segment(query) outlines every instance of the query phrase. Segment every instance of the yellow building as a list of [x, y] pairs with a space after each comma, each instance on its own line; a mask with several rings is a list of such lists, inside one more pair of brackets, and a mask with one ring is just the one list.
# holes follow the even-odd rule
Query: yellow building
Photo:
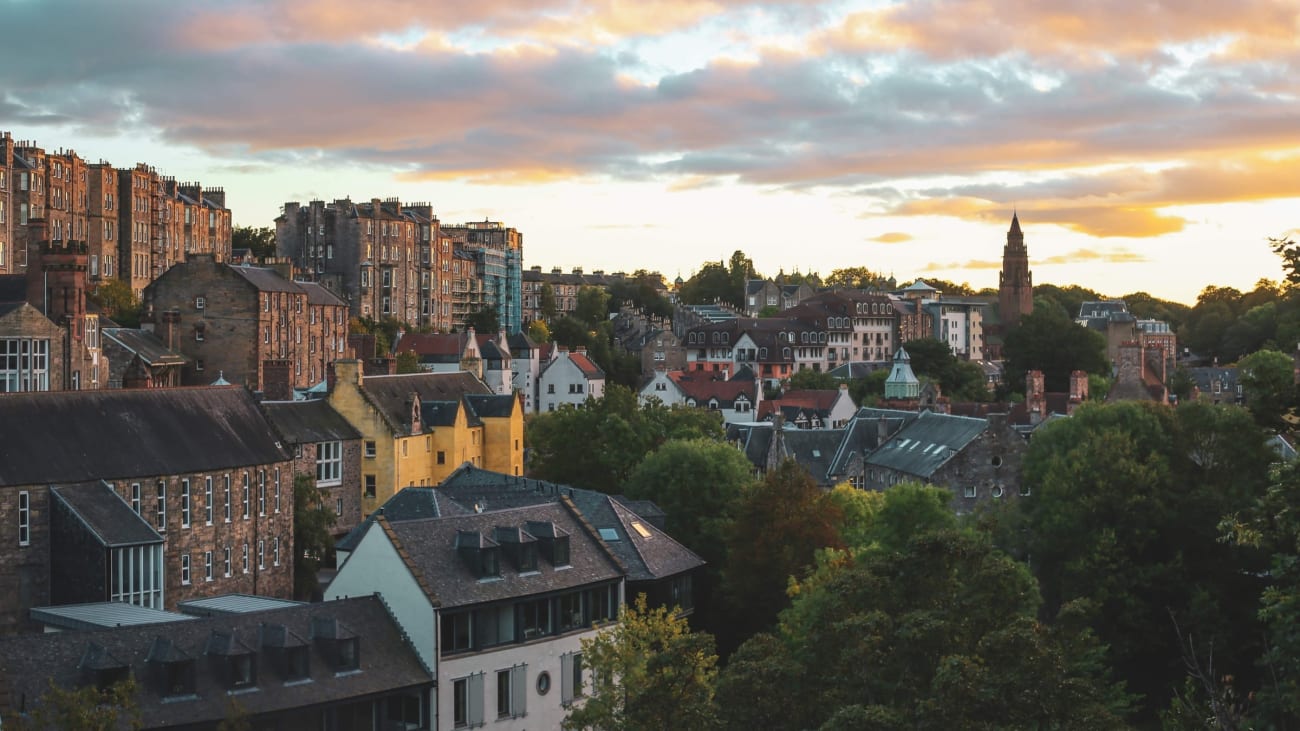
[[468, 372], [365, 376], [358, 360], [340, 360], [335, 362], [335, 383], [328, 398], [331, 406], [362, 434], [361, 507], [364, 518], [404, 487], [436, 485], [463, 463], [510, 475], [523, 474], [523, 409], [516, 395], [497, 395], [476, 376]]

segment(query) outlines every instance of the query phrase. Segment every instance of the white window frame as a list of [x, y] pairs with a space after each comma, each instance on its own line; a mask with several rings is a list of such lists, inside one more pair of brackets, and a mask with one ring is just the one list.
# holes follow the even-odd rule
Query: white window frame
[[341, 484], [342, 468], [342, 441], [328, 441], [316, 443], [316, 485], [320, 487], [333, 486]]
[[191, 528], [191, 502], [190, 481], [187, 477], [181, 480], [181, 528]]
[[186, 553], [180, 555], [181, 585], [186, 586], [191, 585], [191, 565], [190, 554]]
[[29, 491], [19, 491], [18, 514], [18, 542], [20, 546], [30, 546], [30, 495]]
[[213, 478], [210, 476], [205, 476], [205, 524], [209, 526], [213, 525]]
[[210, 551], [205, 551], [204, 558], [205, 581], [209, 582], [213, 581], [213, 552], [209, 550]]

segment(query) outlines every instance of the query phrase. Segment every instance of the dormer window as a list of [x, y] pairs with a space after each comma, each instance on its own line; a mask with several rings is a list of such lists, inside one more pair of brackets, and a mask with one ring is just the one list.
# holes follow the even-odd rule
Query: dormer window
[[271, 661], [273, 667], [282, 680], [287, 683], [304, 681], [310, 679], [310, 646], [307, 641], [290, 631], [284, 625], [274, 624], [262, 624], [261, 629], [261, 647]]
[[334, 618], [317, 616], [312, 619], [313, 640], [318, 646], [322, 654], [336, 673], [354, 672], [360, 669], [359, 639], [356, 634]]
[[158, 637], [153, 643], [147, 659], [160, 695], [165, 698], [174, 698], [195, 695], [195, 660], [166, 638]]
[[104, 691], [119, 683], [126, 682], [130, 677], [130, 669], [129, 665], [117, 658], [102, 646], [90, 641], [79, 665], [87, 684], [93, 683], [97, 690]]
[[458, 531], [456, 539], [456, 548], [458, 553], [478, 579], [500, 577], [499, 555], [499, 547], [496, 542], [486, 538], [476, 531]]
[[214, 669], [227, 689], [233, 691], [248, 689], [256, 686], [257, 679], [256, 666], [256, 656], [252, 649], [243, 644], [231, 632], [213, 631], [209, 637], [206, 653], [213, 662]]

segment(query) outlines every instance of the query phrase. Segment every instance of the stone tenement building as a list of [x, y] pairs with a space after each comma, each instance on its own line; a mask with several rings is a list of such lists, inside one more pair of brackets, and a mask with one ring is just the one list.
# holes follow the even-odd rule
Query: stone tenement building
[[291, 457], [247, 390], [236, 386], [184, 389], [136, 389], [0, 395], [0, 442], [8, 450], [0, 465], [0, 634], [26, 628], [31, 607], [115, 600], [158, 609], [174, 607], [178, 601], [233, 592], [288, 597], [292, 594], [293, 498]]
[[318, 283], [290, 281], [277, 270], [217, 262], [211, 254], [202, 254], [172, 268], [146, 288], [144, 301], [145, 315], [164, 344], [190, 358], [191, 366], [182, 379], [185, 385], [202, 385], [220, 378], [264, 393], [271, 400], [290, 400], [294, 388], [305, 389], [324, 381], [333, 361], [345, 356], [347, 336], [347, 305]]
[[144, 163], [121, 171], [104, 161], [88, 162], [71, 150], [48, 151], [32, 142], [14, 141], [8, 132], [0, 134], [0, 274], [24, 274], [41, 242], [85, 241], [88, 251], [88, 270], [91, 284], [114, 277], [127, 281], [138, 296], [146, 284], [191, 253], [210, 253], [222, 261], [230, 259], [231, 219], [223, 188], [203, 188], [199, 183], [179, 183]]
[[442, 225], [429, 203], [406, 203], [394, 198], [357, 203], [345, 198], [329, 203], [318, 201], [285, 203], [282, 215], [276, 219], [277, 255], [289, 258], [308, 278], [321, 283], [346, 301], [353, 316], [377, 319], [390, 316], [407, 323], [442, 331], [464, 328], [468, 316], [484, 307], [495, 307], [507, 332], [519, 331], [521, 320], [522, 233], [499, 222], [485, 221], [450, 227]]

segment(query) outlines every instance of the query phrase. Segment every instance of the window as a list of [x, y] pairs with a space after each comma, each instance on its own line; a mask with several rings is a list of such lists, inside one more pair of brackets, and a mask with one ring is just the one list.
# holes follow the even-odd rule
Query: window
[[977, 495], [977, 490], [976, 486], [972, 485], [967, 485], [964, 489], [964, 498], [975, 498]]
[[367, 440], [365, 443], [365, 456], [368, 458], [372, 458], [376, 457], [376, 442], [372, 440]]
[[246, 541], [242, 547], [242, 572], [246, 574], [249, 572], [249, 560], [250, 554], [249, 549], [249, 545]]
[[497, 718], [515, 718], [526, 715], [526, 665], [517, 665], [509, 669], [497, 671]]
[[454, 613], [442, 613], [440, 619], [441, 639], [440, 643], [441, 653], [445, 655], [470, 649], [472, 637], [471, 613], [467, 611]]
[[181, 585], [189, 585], [191, 582], [191, 563], [189, 554], [182, 554], [180, 558], [181, 560]]
[[484, 673], [477, 673], [453, 681], [453, 725], [457, 728], [473, 727], [483, 725], [483, 689]]
[[278, 514], [281, 508], [281, 481], [280, 468], [276, 466], [274, 476], [274, 512]]
[[265, 543], [264, 539], [259, 539], [257, 543], [257, 563], [259, 570], [265, 569]]
[[437, 451], [437, 464], [441, 465], [445, 464], [446, 460], [446, 455], [445, 451]]
[[224, 576], [229, 578], [232, 574], [232, 550], [230, 546], [224, 546]]
[[259, 480], [258, 507], [258, 513], [261, 517], [266, 515], [267, 498], [266, 487], [266, 479], [265, 470], [259, 470], [258, 476]]
[[211, 582], [213, 579], [213, 555], [211, 551], [206, 551], [204, 555], [204, 576], [206, 582]]
[[183, 479], [181, 482], [181, 528], [189, 528], [191, 525], [191, 512], [190, 479]]
[[273, 566], [280, 566], [280, 539], [278, 535], [273, 538]]
[[49, 340], [28, 338], [0, 338], [0, 392], [41, 391], [49, 390]]
[[561, 681], [562, 685], [561, 694], [561, 700], [563, 704], [568, 705], [575, 699], [583, 696], [583, 672], [582, 653], [565, 653], [561, 657]]
[[330, 442], [321, 442], [316, 445], [317, 450], [316, 469], [316, 480], [318, 486], [339, 484], [341, 480], [342, 448], [341, 440]]
[[365, 475], [365, 480], [364, 495], [369, 498], [372, 498], [376, 497], [376, 475]]
[[250, 504], [251, 494], [250, 476], [248, 472], [243, 472], [242, 518], [246, 520], [250, 517]]
[[204, 496], [205, 525], [212, 525], [213, 521], [213, 485], [211, 476], [205, 477]]
[[19, 546], [30, 546], [30, 495], [28, 491], [19, 491], [18, 517], [19, 531]]
[[166, 528], [166, 482], [160, 479], [157, 483], [156, 527], [159, 532], [165, 532]]
[[232, 517], [231, 500], [231, 476], [228, 474], [224, 476], [224, 521], [227, 523], [231, 522]]

